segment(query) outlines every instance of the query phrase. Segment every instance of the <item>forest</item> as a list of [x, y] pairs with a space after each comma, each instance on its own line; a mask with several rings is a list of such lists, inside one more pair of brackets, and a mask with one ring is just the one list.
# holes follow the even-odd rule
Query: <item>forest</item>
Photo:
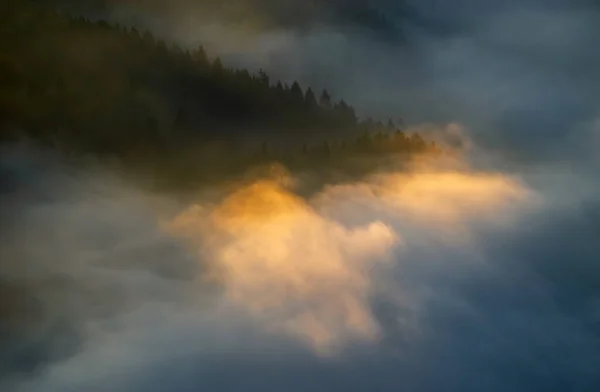
[[438, 149], [434, 143], [425, 141], [419, 134], [407, 134], [391, 120], [385, 122], [358, 118], [353, 107], [342, 99], [337, 100], [326, 90], [317, 92], [294, 81], [290, 83], [273, 80], [263, 71], [252, 73], [245, 69], [228, 68], [219, 57], [210, 57], [202, 47], [187, 49], [161, 39], [150, 32], [68, 13], [48, 4], [22, 0], [8, 0], [0, 17], [0, 122], [2, 142], [8, 142], [24, 138], [72, 152], [111, 156], [147, 163], [160, 159], [161, 167], [167, 161], [180, 167], [202, 166], [215, 175], [238, 170], [251, 164], [276, 160], [293, 167], [334, 166], [358, 157], [380, 157], [392, 154], [414, 154]]

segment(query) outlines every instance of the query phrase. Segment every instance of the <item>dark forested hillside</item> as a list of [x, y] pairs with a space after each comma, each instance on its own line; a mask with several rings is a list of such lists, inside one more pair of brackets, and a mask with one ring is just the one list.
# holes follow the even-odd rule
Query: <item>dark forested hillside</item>
[[148, 32], [67, 14], [47, 5], [24, 0], [8, 0], [0, 17], [0, 116], [3, 140], [9, 140], [24, 135], [44, 143], [52, 143], [85, 152], [123, 154], [135, 151], [179, 151], [183, 148], [224, 145], [230, 150], [250, 145], [260, 157], [270, 157], [283, 146], [301, 156], [315, 155], [326, 157], [337, 151], [360, 153], [419, 152], [429, 147], [417, 134], [407, 136], [390, 121], [386, 125], [371, 120], [359, 121], [353, 108], [343, 100], [333, 99], [327, 91], [314, 91], [295, 82], [289, 84], [273, 80], [263, 71], [253, 74], [246, 70], [226, 68], [219, 58], [209, 58], [201, 46], [191, 51], [166, 42]]

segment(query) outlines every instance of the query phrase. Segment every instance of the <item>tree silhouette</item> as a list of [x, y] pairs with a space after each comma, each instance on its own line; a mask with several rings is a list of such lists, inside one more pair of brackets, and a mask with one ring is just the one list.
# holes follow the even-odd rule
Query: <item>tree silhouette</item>
[[294, 103], [296, 104], [304, 102], [304, 97], [303, 92], [298, 82], [294, 81], [291, 87], [291, 97]]
[[[12, 0], [0, 15], [0, 125], [3, 139], [15, 138], [16, 129], [43, 143], [59, 139], [62, 145], [88, 152], [106, 152], [122, 154], [143, 148], [155, 151], [172, 151], [175, 155], [182, 149], [223, 143], [230, 145], [239, 140], [250, 140], [254, 150], [261, 149], [263, 157], [279, 150], [278, 144], [298, 143], [292, 148], [308, 160], [315, 154], [342, 157], [341, 150], [348, 154], [373, 154], [422, 151], [432, 146], [417, 135], [407, 136], [397, 131], [391, 119], [386, 126], [371, 119], [359, 121], [354, 108], [343, 100], [335, 103], [325, 88], [317, 99], [312, 88], [307, 87], [305, 94], [297, 80], [290, 85], [281, 80], [272, 85], [269, 75], [262, 69], [254, 75], [245, 69], [233, 69], [224, 65], [220, 58], [209, 58], [201, 45], [191, 51], [174, 44], [170, 44], [148, 32], [65, 14], [29, 1]], [[344, 140], [343, 146], [331, 141]]]
[[327, 90], [325, 89], [324, 89], [321, 94], [319, 101], [319, 103], [323, 108], [330, 109], [332, 105], [331, 97]]
[[304, 102], [305, 100], [305, 105], [306, 109], [310, 112], [314, 111], [317, 109], [318, 105], [315, 95], [311, 88], [309, 87], [306, 92]]

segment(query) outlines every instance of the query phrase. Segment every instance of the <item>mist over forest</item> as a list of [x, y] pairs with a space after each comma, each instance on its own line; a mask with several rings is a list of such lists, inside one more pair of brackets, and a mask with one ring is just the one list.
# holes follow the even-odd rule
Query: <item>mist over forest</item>
[[600, 7], [593, 0], [452, 0], [325, 0], [319, 1], [213, 0], [5, 0], [0, 7], [0, 391], [358, 391], [597, 391], [600, 387], [600, 199], [600, 114], [600, 56], [595, 42], [600, 33]]

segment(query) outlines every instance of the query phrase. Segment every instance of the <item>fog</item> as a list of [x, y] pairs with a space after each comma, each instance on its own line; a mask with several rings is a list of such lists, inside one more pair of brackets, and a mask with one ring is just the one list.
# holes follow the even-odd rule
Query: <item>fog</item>
[[477, 148], [440, 160], [420, 159], [403, 171], [381, 171], [356, 182], [327, 185], [308, 199], [295, 191], [303, 180], [279, 166], [268, 175], [247, 179], [216, 196], [199, 190], [183, 198], [150, 192], [105, 165], [73, 168], [48, 152], [14, 146], [3, 152], [2, 233], [2, 289], [11, 306], [4, 306], [2, 388], [20, 391], [196, 390], [202, 388], [225, 390], [361, 390], [375, 388], [383, 390], [595, 390], [600, 380], [596, 365], [600, 359], [598, 268], [599, 190], [592, 178], [557, 164], [544, 171], [537, 166], [477, 165]]
[[242, 24], [217, 12], [208, 19], [197, 11], [207, 5], [189, 2], [108, 2], [103, 11], [116, 21], [142, 24], [189, 47], [201, 43], [229, 64], [268, 69], [276, 77], [327, 88], [357, 106], [361, 114], [405, 119], [411, 129], [451, 144], [457, 151], [442, 160], [421, 159], [402, 169], [379, 171], [353, 182], [327, 184], [309, 197], [299, 191], [305, 178], [278, 166], [269, 175], [253, 176], [213, 193], [199, 188], [184, 195], [152, 192], [108, 164], [73, 166], [53, 153], [23, 146], [6, 147], [0, 157], [1, 236], [0, 243], [0, 391], [298, 391], [363, 390], [400, 391], [596, 391], [600, 386], [600, 251], [599, 120], [599, 56], [593, 44], [600, 25], [600, 13], [594, 1], [421, 1], [410, 1], [402, 13], [392, 1], [369, 1], [369, 8], [386, 11], [391, 24], [381, 29], [340, 12], [341, 2], [328, 2], [327, 12], [300, 22], [284, 17], [298, 5], [290, 0], [273, 11], [245, 3], [262, 21]]

